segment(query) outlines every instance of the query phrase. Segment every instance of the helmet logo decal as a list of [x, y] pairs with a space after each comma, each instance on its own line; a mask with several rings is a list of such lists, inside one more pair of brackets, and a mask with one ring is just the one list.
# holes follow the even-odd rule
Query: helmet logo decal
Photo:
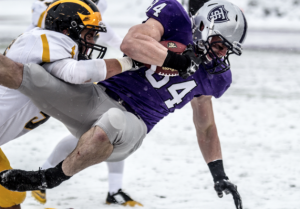
[[168, 48], [177, 48], [177, 45], [175, 43], [171, 42], [168, 43]]
[[208, 17], [207, 17], [210, 22], [211, 22], [213, 18], [215, 23], [220, 23], [229, 21], [228, 15], [228, 11], [225, 9], [224, 5], [220, 5], [222, 6], [218, 6], [214, 8], [208, 13]]

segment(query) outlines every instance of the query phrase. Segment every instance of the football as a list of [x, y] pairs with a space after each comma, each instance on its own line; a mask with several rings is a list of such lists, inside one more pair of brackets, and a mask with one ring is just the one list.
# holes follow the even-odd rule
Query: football
[[[154, 71], [158, 74], [164, 76], [178, 76], [179, 74], [177, 70], [170, 68], [165, 67], [151, 66], [147, 64], [145, 64], [145, 66]], [[180, 54], [186, 49], [186, 45], [180, 43], [175, 41], [171, 41], [167, 40], [169, 41], [161, 41], [160, 44], [161, 44], [167, 48], [171, 51]]]

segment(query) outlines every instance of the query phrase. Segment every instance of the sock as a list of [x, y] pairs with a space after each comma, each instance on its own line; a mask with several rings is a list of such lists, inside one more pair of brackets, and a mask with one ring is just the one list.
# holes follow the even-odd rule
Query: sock
[[109, 173], [108, 179], [109, 181], [109, 191], [110, 195], [112, 195], [118, 192], [118, 190], [122, 188], [122, 182], [123, 174], [121, 173]]

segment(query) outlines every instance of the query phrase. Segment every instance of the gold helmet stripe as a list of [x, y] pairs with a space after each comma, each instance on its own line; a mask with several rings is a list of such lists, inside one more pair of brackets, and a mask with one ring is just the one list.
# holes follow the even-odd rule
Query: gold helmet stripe
[[95, 12], [85, 3], [79, 0], [60, 0], [56, 2], [55, 2], [49, 6], [46, 12], [48, 13], [48, 9], [49, 10], [55, 6], [61, 3], [73, 3], [78, 4], [87, 9], [90, 14], [91, 15], [84, 15], [77, 12], [82, 21], [84, 25], [90, 25], [99, 26], [100, 21], [102, 21], [102, 18], [100, 12]]

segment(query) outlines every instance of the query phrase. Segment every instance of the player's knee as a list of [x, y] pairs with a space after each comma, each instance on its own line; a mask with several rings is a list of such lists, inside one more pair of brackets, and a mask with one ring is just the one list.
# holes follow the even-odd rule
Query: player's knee
[[101, 143], [108, 140], [108, 136], [107, 135], [100, 127], [96, 126], [93, 128], [92, 139], [96, 142], [101, 142]]
[[104, 114], [103, 115], [101, 119], [94, 124], [95, 126], [95, 130], [92, 137], [99, 140], [108, 139], [112, 145], [114, 145], [120, 133], [121, 135], [124, 130], [125, 130], [126, 126], [126, 118], [125, 113], [121, 110], [117, 108], [111, 108]]
[[39, 65], [31, 63], [32, 64], [28, 64], [27, 66], [29, 69], [31, 73], [31, 81], [34, 85], [38, 87], [42, 87], [42, 86], [46, 85], [50, 75], [48, 74], [44, 68]]
[[108, 116], [108, 119], [110, 123], [111, 126], [116, 129], [119, 130], [123, 129], [125, 127], [126, 121], [125, 114], [120, 109], [116, 108], [112, 108], [107, 112]]

